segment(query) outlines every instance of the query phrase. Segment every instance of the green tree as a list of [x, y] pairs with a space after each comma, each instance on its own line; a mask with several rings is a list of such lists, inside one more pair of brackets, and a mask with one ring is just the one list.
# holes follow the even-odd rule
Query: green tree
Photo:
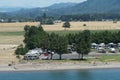
[[45, 20], [47, 17], [46, 12], [45, 14], [44, 12], [42, 16]]
[[59, 56], [60, 61], [62, 58], [62, 54], [67, 53], [67, 49], [68, 41], [66, 37], [64, 36], [60, 36], [57, 34], [52, 33], [50, 39], [50, 49], [51, 51], [55, 51]]
[[[49, 36], [49, 50], [53, 52], [57, 51], [56, 50], [57, 40], [58, 35], [54, 33], [51, 33]], [[51, 60], [53, 56], [53, 55], [51, 52]]]
[[[82, 59], [83, 61], [83, 56], [88, 54], [90, 52], [91, 46], [91, 40], [90, 31], [88, 30], [84, 30], [83, 32], [78, 34], [76, 41], [76, 50], [79, 55], [79, 59]], [[81, 58], [80, 56], [81, 54]]]
[[63, 26], [65, 29], [66, 31], [66, 28], [70, 28], [71, 25], [70, 24], [67, 20], [63, 25]]
[[68, 41], [71, 46], [73, 43], [75, 43], [75, 36], [77, 35], [73, 34], [71, 34], [71, 33], [67, 35]]
[[26, 47], [28, 47], [28, 49], [33, 49], [37, 47], [41, 47], [41, 48], [45, 49], [47, 45], [45, 45], [49, 43], [47, 43], [48, 37], [48, 36], [46, 32], [45, 32], [41, 26], [38, 27], [34, 26], [30, 26], [32, 27], [27, 27], [23, 28], [25, 29], [25, 37], [24, 42]]
[[54, 24], [52, 19], [47, 19], [45, 23], [46, 24]]
[[[38, 20], [40, 20], [41, 24], [54, 24], [53, 21], [53, 19], [52, 18], [47, 16], [46, 13], [43, 13], [42, 17], [38, 17], [37, 21]], [[39, 19], [40, 18], [42, 19]]]
[[68, 43], [67, 38], [63, 36], [59, 36], [57, 42], [57, 47], [56, 51], [59, 55], [59, 59], [61, 60], [62, 58], [62, 54], [67, 53], [67, 49]]
[[24, 54], [28, 52], [28, 50], [25, 46], [25, 49], [22, 44], [20, 45], [19, 45], [15, 51], [15, 54], [18, 55], [26, 55]]

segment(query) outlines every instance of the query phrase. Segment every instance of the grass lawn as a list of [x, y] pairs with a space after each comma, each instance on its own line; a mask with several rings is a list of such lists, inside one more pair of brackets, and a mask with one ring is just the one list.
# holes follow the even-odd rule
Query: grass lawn
[[22, 31], [18, 32], [0, 32], [0, 36], [20, 36], [24, 35], [24, 32]]
[[[61, 35], [66, 35], [70, 33], [72, 34], [76, 34], [82, 31], [80, 30], [68, 30], [64, 31], [66, 30], [62, 30], [60, 31], [46, 31], [49, 33], [53, 33]], [[91, 33], [100, 32], [107, 31], [105, 30], [90, 30]], [[120, 30], [106, 30], [112, 32], [116, 32], [120, 31]]]
[[[68, 30], [64, 31], [66, 30], [62, 30], [60, 31], [48, 31], [46, 32], [50, 34], [53, 33], [61, 35], [66, 35], [70, 33], [72, 34], [76, 34], [82, 31], [78, 30]], [[24, 35], [25, 32], [23, 31], [17, 31], [15, 32], [0, 32], [0, 36], [20, 36]], [[100, 32], [106, 31], [104, 30], [90, 30], [91, 33]], [[120, 30], [107, 30], [111, 32], [116, 32], [120, 31]]]
[[95, 61], [108, 62], [120, 62], [120, 55], [105, 55], [101, 56], [97, 58], [93, 58], [86, 60], [89, 61]]
[[20, 31], [22, 32], [0, 32], [0, 44], [17, 44], [18, 45], [23, 43], [24, 36], [24, 32]]

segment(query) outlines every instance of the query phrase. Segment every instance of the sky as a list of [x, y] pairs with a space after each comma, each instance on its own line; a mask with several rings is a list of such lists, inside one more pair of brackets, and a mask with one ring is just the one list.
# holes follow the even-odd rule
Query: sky
[[0, 0], [0, 7], [3, 7], [1, 6], [6, 7], [4, 6], [9, 7], [44, 7], [49, 6], [55, 3], [58, 3], [65, 2], [63, 3], [68, 2], [73, 2], [78, 3], [86, 0]]

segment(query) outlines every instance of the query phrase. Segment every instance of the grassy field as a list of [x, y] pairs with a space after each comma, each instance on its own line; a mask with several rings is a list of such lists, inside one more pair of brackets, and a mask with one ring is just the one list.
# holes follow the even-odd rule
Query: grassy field
[[16, 31], [20, 32], [18, 31], [24, 31], [24, 26], [27, 25], [34, 26], [32, 25], [38, 26], [39, 24], [39, 22], [22, 22], [20, 23], [0, 23], [0, 32], [18, 32]]
[[0, 32], [0, 36], [23, 36], [24, 35], [24, 31], [20, 31], [16, 32]]
[[6, 44], [13, 44], [14, 46], [14, 44], [17, 45], [24, 43], [23, 42], [24, 36], [24, 32], [20, 31], [22, 32], [0, 32], [0, 44], [3, 44], [1, 45]]
[[[78, 30], [77, 31], [81, 30], [79, 31], [87, 29], [90, 30], [120, 30], [120, 21], [116, 23], [113, 23], [112, 21], [110, 22], [106, 22], [108, 21], [104, 22], [100, 21], [102, 22], [95, 21], [93, 22], [70, 22], [71, 26], [71, 28], [67, 30], [74, 31]], [[33, 25], [38, 26], [39, 24], [39, 22], [24, 22], [20, 23], [0, 23], [0, 32], [15, 32], [19, 31], [17, 32], [24, 31], [24, 27], [25, 25], [29, 25], [32, 26]], [[53, 25], [42, 25], [45, 31], [62, 31], [65, 29], [61, 26], [63, 25], [63, 21], [62, 23], [57, 23]], [[83, 24], [85, 24], [88, 26], [83, 26]]]
[[16, 45], [0, 45], [0, 64], [8, 64], [12, 62], [13, 61], [17, 61], [15, 62], [19, 61], [17, 60], [15, 55], [14, 54], [15, 48], [12, 48]]
[[18, 45], [23, 43], [23, 41], [24, 37], [22, 36], [0, 36], [0, 46], [2, 43], [2, 45], [6, 44], [4, 45], [9, 44]]
[[[66, 32], [63, 27], [62, 28], [63, 23], [57, 23], [53, 25], [42, 25], [45, 31], [49, 32], [47, 33], [51, 33], [53, 32], [57, 34], [64, 35], [71, 33], [77, 33], [81, 31], [87, 29], [92, 31], [90, 32], [98, 32], [106, 30], [112, 31], [112, 32], [120, 30], [120, 22], [114, 23], [112, 21], [110, 22], [101, 22], [96, 21], [92, 22], [70, 22], [71, 26], [71, 28], [66, 30]], [[33, 25], [38, 26], [39, 24], [39, 22], [23, 22], [21, 23], [0, 23], [0, 44], [21, 44], [24, 38], [23, 36], [24, 34], [24, 27], [25, 25], [29, 25], [31, 26]], [[83, 26], [83, 24], [85, 24], [88, 26]]]
[[94, 61], [107, 62], [120, 62], [120, 55], [110, 55], [106, 56], [108, 55], [104, 55], [102, 56], [101, 56], [97, 58], [93, 58], [86, 60], [89, 61]]
[[[78, 30], [86, 30], [84, 29], [93, 30], [116, 30], [120, 29], [120, 22], [114, 23], [112, 21], [110, 22], [104, 22], [100, 21], [102, 22], [95, 21], [93, 22], [70, 22], [71, 26], [71, 28], [67, 30], [73, 30], [71, 31]], [[43, 25], [44, 30], [47, 31], [60, 31], [65, 29], [62, 27], [63, 23], [57, 23], [53, 25]], [[85, 24], [86, 24], [86, 26], [82, 26]]]
[[[68, 30], [64, 31], [66, 30], [63, 30], [59, 31], [45, 31], [50, 34], [53, 33], [61, 35], [74, 34], [76, 34], [82, 31], [80, 30]], [[23, 31], [20, 31], [16, 32], [0, 32], [0, 36], [24, 36], [25, 32]], [[100, 32], [107, 31], [105, 30], [90, 30], [91, 33]], [[116, 32], [120, 31], [120, 30], [108, 30], [111, 32]]]
[[[17, 46], [18, 46], [18, 45], [23, 43], [24, 35], [23, 37], [24, 33], [24, 27], [25, 25], [29, 25], [31, 26], [33, 25], [38, 26], [39, 24], [39, 22], [24, 22], [20, 23], [0, 23], [0, 64], [1, 62], [5, 63], [3, 62], [8, 62], [16, 60], [15, 56], [13, 55], [15, 50], [15, 49], [12, 48]], [[110, 22], [100, 22], [94, 21], [96, 22], [70, 22], [71, 26], [71, 28], [66, 30], [66, 32], [63, 27], [62, 28], [63, 23], [57, 23], [53, 25], [42, 25], [44, 30], [48, 32], [48, 33], [52, 33], [53, 32], [57, 34], [64, 35], [71, 33], [77, 33], [86, 29], [91, 30], [91, 32], [99, 32], [105, 30], [116, 31], [120, 30], [120, 22], [114, 23], [112, 21]], [[115, 60], [119, 60], [120, 59], [117, 55], [115, 58]], [[105, 58], [104, 56], [99, 59], [101, 59], [106, 60], [106, 56]], [[110, 60], [112, 58], [113, 61], [113, 58], [111, 57], [110, 56], [107, 60]], [[83, 26], [83, 24], [85, 24], [88, 26]]]

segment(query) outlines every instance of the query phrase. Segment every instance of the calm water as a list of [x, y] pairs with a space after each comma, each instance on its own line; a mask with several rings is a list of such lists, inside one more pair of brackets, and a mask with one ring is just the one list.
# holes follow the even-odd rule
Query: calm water
[[52, 71], [42, 71], [34, 72], [36, 71], [30, 72], [0, 72], [0, 80], [120, 80], [120, 69], [98, 69], [96, 70], [68, 70]]

